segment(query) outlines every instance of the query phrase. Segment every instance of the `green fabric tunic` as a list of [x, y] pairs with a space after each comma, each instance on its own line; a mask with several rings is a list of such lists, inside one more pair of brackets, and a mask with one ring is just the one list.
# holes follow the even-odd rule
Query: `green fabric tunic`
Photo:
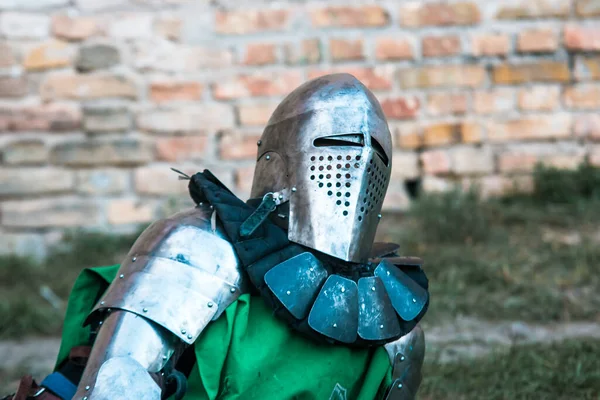
[[[194, 344], [197, 362], [188, 380], [189, 388], [185, 400], [226, 399], [302, 400], [317, 399], [352, 399], [369, 400], [382, 398], [384, 392], [391, 381], [391, 367], [386, 351], [381, 347], [374, 349], [353, 349], [342, 346], [321, 345], [304, 338], [274, 317], [261, 298], [245, 294], [232, 304], [218, 320], [211, 322]], [[57, 366], [67, 358], [70, 349], [74, 346], [88, 344], [89, 338], [89, 328], [83, 328], [82, 324], [97, 298], [107, 287], [117, 273], [118, 265], [113, 266], [87, 269], [77, 279], [69, 300]]]

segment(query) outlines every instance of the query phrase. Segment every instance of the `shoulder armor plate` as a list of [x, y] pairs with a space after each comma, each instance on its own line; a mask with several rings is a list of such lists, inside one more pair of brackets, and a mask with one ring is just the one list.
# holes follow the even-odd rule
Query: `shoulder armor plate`
[[388, 390], [386, 400], [410, 400], [414, 399], [418, 390], [422, 377], [421, 371], [425, 353], [425, 343], [424, 334], [420, 325], [416, 325], [411, 332], [397, 340], [389, 343], [384, 346], [389, 356], [393, 366], [392, 375], [392, 384]]
[[216, 219], [211, 209], [207, 206], [195, 208], [156, 222], [146, 229], [137, 240], [119, 269], [117, 276], [93, 310], [92, 314], [113, 308], [125, 310], [142, 316], [162, 326], [189, 344], [193, 343], [210, 321], [218, 318], [231, 303], [235, 301], [246, 288], [243, 272], [232, 244], [228, 241]]

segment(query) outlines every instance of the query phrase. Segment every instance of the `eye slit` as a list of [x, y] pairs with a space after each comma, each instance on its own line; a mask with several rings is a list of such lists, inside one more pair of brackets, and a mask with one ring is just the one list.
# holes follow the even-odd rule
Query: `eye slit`
[[317, 138], [312, 142], [315, 147], [343, 146], [348, 147], [348, 146], [355, 147], [364, 147], [364, 135], [360, 133], [354, 133], [352, 134], [348, 134], [334, 135]]
[[376, 153], [383, 162], [387, 168], [388, 164], [389, 166], [389, 161], [388, 157], [385, 152], [382, 145], [376, 140], [372, 137], [371, 140], [371, 144]]

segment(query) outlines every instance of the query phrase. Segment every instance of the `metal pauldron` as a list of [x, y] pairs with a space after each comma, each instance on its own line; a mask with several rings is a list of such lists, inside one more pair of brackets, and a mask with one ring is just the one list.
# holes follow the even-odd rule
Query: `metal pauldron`
[[397, 340], [389, 343], [384, 346], [389, 356], [393, 366], [392, 375], [393, 380], [391, 385], [388, 389], [386, 400], [413, 400], [415, 397], [422, 379], [422, 368], [425, 352], [425, 344], [424, 333], [420, 325], [416, 325], [411, 332]]
[[86, 322], [99, 321], [101, 325], [75, 399], [97, 400], [129, 398], [160, 399], [160, 379], [165, 366], [174, 365], [185, 348], [194, 342], [209, 323], [219, 317], [245, 290], [245, 283], [237, 256], [209, 205], [180, 213], [151, 225], [137, 240], [119, 269], [116, 277], [92, 311]]

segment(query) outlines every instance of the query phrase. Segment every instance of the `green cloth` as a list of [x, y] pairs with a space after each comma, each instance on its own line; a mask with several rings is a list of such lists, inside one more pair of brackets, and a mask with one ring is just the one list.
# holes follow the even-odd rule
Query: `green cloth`
[[[391, 381], [391, 368], [387, 354], [382, 347], [374, 349], [353, 349], [342, 346], [316, 344], [293, 331], [284, 323], [276, 319], [261, 298], [245, 294], [232, 304], [218, 320], [211, 322], [194, 344], [197, 361], [189, 377], [186, 400], [223, 399], [305, 400], [314, 399], [351, 399], [370, 400], [380, 398]], [[82, 328], [83, 322], [96, 301], [117, 273], [118, 265], [114, 266], [86, 269], [79, 276], [72, 291], [69, 301], [57, 366], [65, 360], [72, 346], [89, 344], [89, 328]]]

